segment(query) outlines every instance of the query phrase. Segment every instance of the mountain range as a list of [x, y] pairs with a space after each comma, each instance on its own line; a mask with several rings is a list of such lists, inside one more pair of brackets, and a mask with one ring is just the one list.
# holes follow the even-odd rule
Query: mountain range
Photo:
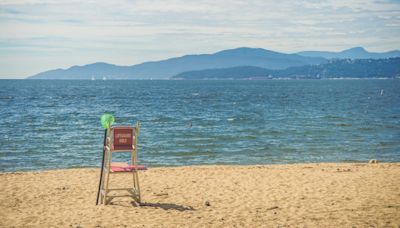
[[339, 52], [316, 51], [308, 51], [298, 52], [297, 54], [302, 56], [313, 57], [320, 57], [328, 59], [382, 59], [387, 58], [400, 57], [400, 51], [398, 50], [391, 51], [380, 53], [369, 52], [362, 47], [356, 47], [349, 49]]
[[280, 78], [303, 79], [318, 79], [341, 78], [393, 78], [400, 77], [400, 57], [396, 58], [380, 59], [334, 59], [330, 60], [326, 63], [317, 65], [310, 65], [290, 67], [285, 69], [277, 69], [275, 70], [251, 66], [242, 66], [229, 68], [211, 69], [184, 72], [172, 77], [175, 79], [197, 80], [206, 79], [269, 79]]
[[108, 79], [168, 79], [183, 72], [219, 68], [229, 68], [243, 66], [250, 66], [264, 68], [274, 70], [281, 70], [292, 67], [296, 67], [308, 65], [315, 65], [327, 63], [329, 58], [328, 55], [333, 56], [332, 58], [342, 58], [339, 56], [357, 56], [357, 58], [370, 58], [367, 56], [374, 56], [374, 58], [384, 58], [400, 56], [400, 52], [396, 51], [381, 53], [371, 53], [366, 51], [362, 48], [354, 48], [337, 53], [339, 57], [335, 57], [334, 52], [301, 52], [293, 54], [288, 54], [257, 48], [251, 48], [243, 47], [234, 49], [225, 50], [210, 54], [188, 55], [164, 60], [160, 61], [148, 62], [130, 66], [120, 66], [101, 62], [80, 66], [73, 66], [67, 69], [58, 69], [46, 71], [29, 77], [27, 79], [93, 79], [101, 79], [105, 77]]

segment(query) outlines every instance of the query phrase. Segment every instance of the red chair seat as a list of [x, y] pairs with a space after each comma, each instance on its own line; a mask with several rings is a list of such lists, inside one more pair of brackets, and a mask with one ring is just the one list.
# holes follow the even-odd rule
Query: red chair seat
[[134, 170], [147, 170], [147, 168], [143, 165], [138, 165], [136, 166], [130, 165], [126, 166], [111, 166], [110, 170], [112, 171], [110, 172], [130, 172]]

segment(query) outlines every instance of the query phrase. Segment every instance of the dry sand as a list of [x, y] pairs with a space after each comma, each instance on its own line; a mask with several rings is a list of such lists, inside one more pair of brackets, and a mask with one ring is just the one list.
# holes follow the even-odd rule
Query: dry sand
[[[202, 166], [167, 168], [152, 168], [141, 173], [142, 198], [146, 205], [138, 207], [133, 204], [131, 198], [117, 198], [108, 206], [95, 206], [96, 194], [99, 169], [73, 169], [38, 172], [6, 173], [0, 174], [0, 227], [400, 227], [400, 163], [385, 164], [307, 164], [251, 166]], [[122, 175], [115, 175], [120, 182], [130, 184], [131, 177]]]

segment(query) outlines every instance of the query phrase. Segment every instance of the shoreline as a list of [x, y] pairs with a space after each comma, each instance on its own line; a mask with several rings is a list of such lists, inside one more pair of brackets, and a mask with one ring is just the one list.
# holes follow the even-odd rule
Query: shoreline
[[[229, 166], [235, 167], [258, 166], [266, 166], [295, 165], [293, 166], [302, 165], [325, 165], [323, 164], [330, 165], [356, 165], [354, 166], [362, 165], [366, 165], [370, 164], [369, 161], [351, 161], [347, 162], [343, 161], [337, 162], [308, 162], [302, 163], [304, 162], [284, 163], [271, 163], [249, 164], [204, 164], [182, 165], [160, 166], [150, 166], [141, 163], [141, 165], [145, 165], [148, 169], [168, 168], [191, 167], [205, 167], [222, 166], [220, 167]], [[80, 169], [99, 169], [100, 171], [101, 166], [95, 167], [97, 166], [84, 166], [80, 167], [65, 167], [45, 169], [26, 170], [6, 171], [0, 171], [0, 175], [5, 174], [22, 173], [20, 174], [27, 173], [38, 173], [50, 171], [68, 170], [75, 169], [79, 170]], [[376, 164], [400, 164], [400, 161], [384, 161], [378, 160]], [[370, 160], [376, 160], [375, 158]]]
[[[96, 206], [95, 201], [100, 168], [78, 168], [0, 173], [1, 190], [0, 199], [0, 227], [133, 227], [250, 227], [303, 226], [312, 227], [355, 226], [396, 227], [400, 225], [400, 163], [299, 163], [293, 164], [241, 165], [210, 165], [167, 167], [154, 167], [140, 173], [140, 180], [143, 202], [143, 206], [136, 206], [130, 198], [116, 198], [108, 206]], [[124, 175], [116, 175], [114, 185], [130, 183], [131, 179]]]

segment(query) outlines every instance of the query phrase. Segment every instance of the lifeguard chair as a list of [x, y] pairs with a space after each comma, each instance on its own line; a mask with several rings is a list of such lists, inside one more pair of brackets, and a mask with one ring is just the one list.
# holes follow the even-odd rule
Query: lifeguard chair
[[[140, 204], [141, 200], [138, 171], [142, 170], [146, 170], [146, 167], [142, 165], [138, 165], [137, 154], [137, 142], [140, 125], [138, 122], [135, 127], [129, 126], [111, 126], [107, 132], [105, 148], [105, 152], [103, 172], [103, 181], [101, 182], [100, 195], [100, 204], [108, 204], [113, 198], [129, 196], [133, 198], [136, 202]], [[133, 186], [125, 188], [109, 188], [110, 177], [114, 174], [122, 174], [124, 173], [133, 175]], [[113, 163], [112, 160], [113, 153], [117, 153], [121, 152], [130, 153], [130, 163]], [[112, 191], [127, 191], [130, 195], [108, 195]]]

